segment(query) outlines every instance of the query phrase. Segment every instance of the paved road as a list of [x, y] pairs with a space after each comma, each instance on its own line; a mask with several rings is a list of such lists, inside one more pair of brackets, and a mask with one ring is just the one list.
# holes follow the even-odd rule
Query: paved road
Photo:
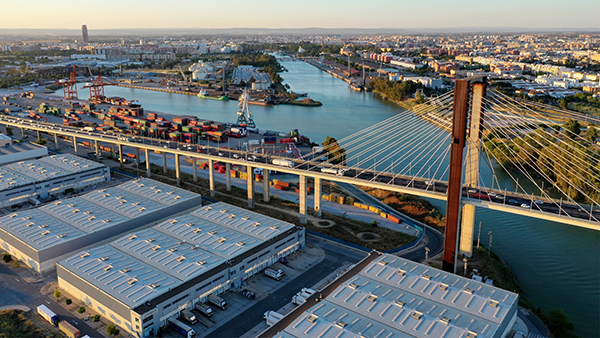
[[81, 332], [82, 336], [86, 334], [93, 338], [104, 338], [82, 320], [75, 317], [60, 305], [56, 304], [56, 301], [42, 294], [38, 289], [42, 287], [42, 283], [33, 285], [25, 281], [8, 267], [3, 262], [0, 266], [0, 306], [21, 305], [29, 306], [34, 312], [38, 305], [44, 304], [57, 314], [61, 320], [65, 320], [77, 327]]
[[426, 256], [426, 247], [430, 250], [429, 257], [432, 257], [442, 252], [444, 239], [442, 234], [437, 230], [430, 227], [422, 223], [414, 221], [401, 214], [394, 209], [383, 203], [374, 197], [365, 192], [361, 189], [352, 185], [344, 183], [338, 183], [338, 185], [350, 193], [358, 197], [364, 201], [386, 211], [386, 212], [402, 219], [404, 224], [406, 224], [414, 228], [416, 227], [425, 229], [426, 245], [419, 245], [413, 249], [403, 251], [397, 254], [398, 256], [417, 262], [421, 262], [425, 260]]
[[349, 263], [355, 263], [364, 258], [366, 254], [343, 247], [312, 237], [307, 237], [307, 245], [317, 245], [325, 251], [326, 255], [322, 261], [305, 272], [269, 296], [245, 310], [228, 322], [223, 324], [220, 328], [207, 335], [207, 337], [219, 338], [226, 337], [239, 337], [254, 327], [258, 323], [263, 320], [263, 315], [266, 310], [277, 310], [290, 302], [292, 297], [303, 287], [309, 287], [315, 284], [338, 268]]

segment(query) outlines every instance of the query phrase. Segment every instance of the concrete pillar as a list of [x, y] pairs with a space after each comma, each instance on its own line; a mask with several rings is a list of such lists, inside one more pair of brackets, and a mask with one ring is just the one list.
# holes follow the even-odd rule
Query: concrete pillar
[[198, 178], [197, 173], [197, 158], [193, 157], [192, 158], [193, 176], [193, 181], [196, 182], [197, 182]]
[[96, 140], [94, 140], [94, 141], [95, 154], [97, 159], [98, 161], [101, 154], [99, 148], [98, 141]]
[[249, 164], [247, 167], [247, 182], [248, 202], [248, 207], [252, 209], [253, 208], [254, 208], [255, 199], [254, 184], [253, 169]]
[[167, 162], [166, 153], [164, 152], [162, 153], [163, 159], [163, 173], [166, 174], [167, 174]]
[[38, 129], [36, 132], [37, 136], [37, 140], [40, 141], [41, 137], [40, 131]]
[[24, 132], [24, 128], [21, 127], [20, 130], [21, 128], [21, 139], [24, 139], [25, 133]]
[[123, 166], [123, 161], [124, 159], [122, 146], [120, 143], [118, 146], [119, 158], [118, 156], [119, 160], [121, 169]]
[[306, 199], [307, 191], [306, 176], [300, 174], [299, 179], [299, 191], [300, 189], [299, 198], [299, 207], [300, 219], [300, 223], [305, 224], [307, 223], [307, 206]]
[[75, 136], [73, 136], [73, 146], [75, 154], [77, 154], [77, 140]]
[[112, 149], [112, 153], [115, 154], [116, 152], [116, 146], [113, 142], [111, 145]]
[[322, 183], [321, 178], [315, 178], [314, 181], [314, 208], [315, 214], [318, 218], [322, 216], [321, 204], [322, 192], [321, 194], [322, 187], [321, 189]]
[[55, 146], [56, 150], [59, 150], [60, 148], [58, 141], [58, 134], [56, 133], [54, 133], [54, 138]]
[[180, 167], [180, 156], [179, 154], [175, 154], [175, 160], [176, 174], [177, 186], [181, 186], [181, 182]]
[[150, 178], [151, 176], [151, 165], [149, 153], [149, 149], [147, 147], [145, 150], [145, 155], [146, 167], [147, 177]]
[[271, 187], [269, 184], [269, 169], [265, 169], [264, 171], [263, 169], [263, 201], [268, 202], [271, 200]]
[[214, 170], [213, 163], [214, 163], [212, 159], [209, 159], [208, 163], [209, 167], [209, 186], [211, 198], [215, 196], [215, 189], [214, 174]]
[[228, 192], [231, 192], [231, 165], [230, 163], [226, 163], [226, 187]]
[[[464, 186], [475, 188], [479, 186], [479, 170], [481, 143], [482, 124], [484, 116], [482, 111], [486, 85], [483, 83], [476, 83], [472, 85], [471, 110], [469, 125], [469, 137], [467, 143], [467, 151], [465, 167], [465, 179]], [[465, 204], [462, 209], [461, 216], [461, 223], [459, 229], [459, 252], [467, 257], [471, 257], [473, 252], [473, 242], [475, 226], [475, 218], [476, 210], [475, 206]]]
[[139, 167], [140, 161], [140, 149], [136, 147], [136, 163]]

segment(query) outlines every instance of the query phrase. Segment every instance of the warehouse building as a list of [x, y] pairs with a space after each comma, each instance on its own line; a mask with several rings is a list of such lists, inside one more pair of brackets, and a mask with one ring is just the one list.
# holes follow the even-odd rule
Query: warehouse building
[[0, 207], [10, 206], [29, 201], [34, 201], [38, 198], [44, 199], [67, 191], [72, 191], [106, 181], [110, 181], [110, 169], [105, 165], [70, 154], [62, 154], [43, 157], [39, 159], [27, 160], [9, 164], [0, 167]]
[[229, 289], [241, 286], [242, 282], [279, 259], [303, 248], [305, 244], [304, 229], [291, 224], [223, 203], [217, 203], [197, 209], [193, 212], [166, 220], [153, 227], [134, 232], [105, 245], [81, 252], [58, 263], [57, 267], [59, 287], [101, 313], [131, 334], [138, 337], [150, 337], [157, 333], [158, 328], [164, 326], [168, 318], [178, 316], [183, 309], [192, 309], [198, 301], [205, 302], [209, 294], [221, 294]]
[[202, 204], [202, 196], [149, 179], [139, 179], [108, 188], [94, 191], [75, 197], [56, 201], [29, 210], [19, 211], [0, 217], [0, 247], [40, 272], [54, 267], [55, 263], [76, 251], [103, 241]]
[[342, 281], [322, 291], [327, 297], [316, 295], [258, 337], [277, 337], [286, 338], [319, 337], [427, 337], [504, 338], [509, 334], [516, 320], [518, 303], [518, 295], [496, 287], [459, 276], [388, 254], [372, 253], [366, 260], [380, 254], [364, 267], [351, 270], [347, 275], [342, 277]]
[[[12, 143], [0, 145], [0, 165], [4, 165], [10, 163], [33, 159], [48, 156], [48, 151], [46, 147], [29, 142], [23, 142], [21, 143]], [[0, 137], [3, 136], [1, 133]]]

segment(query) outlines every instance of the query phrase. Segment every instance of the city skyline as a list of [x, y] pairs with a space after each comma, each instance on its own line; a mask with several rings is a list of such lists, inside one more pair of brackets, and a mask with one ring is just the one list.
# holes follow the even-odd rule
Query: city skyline
[[20, 3], [5, 3], [5, 13], [12, 13], [3, 20], [0, 29], [71, 29], [86, 23], [90, 29], [133, 29], [155, 28], [213, 29], [236, 28], [295, 29], [315, 27], [329, 29], [359, 28], [370, 29], [446, 29], [476, 27], [481, 28], [516, 28], [538, 30], [582, 29], [599, 30], [600, 2], [593, 0], [580, 0], [575, 3], [555, 0], [542, 1], [538, 0], [508, 0], [498, 4], [477, 2], [472, 0], [458, 1], [451, 4], [441, 0], [430, 0], [418, 3], [405, 1], [392, 3], [382, 0], [375, 0], [367, 3], [355, 0], [329, 0], [325, 2], [313, 0], [304, 1], [300, 7], [286, 3], [275, 3], [267, 0], [247, 1], [233, 0], [226, 5], [216, 2], [197, 2], [189, 0], [177, 0], [165, 6], [164, 2], [153, 0], [143, 1], [135, 0], [125, 3], [114, 0], [106, 0], [101, 8], [94, 8], [85, 2], [66, 1], [50, 5], [40, 0], [32, 0], [25, 6]]

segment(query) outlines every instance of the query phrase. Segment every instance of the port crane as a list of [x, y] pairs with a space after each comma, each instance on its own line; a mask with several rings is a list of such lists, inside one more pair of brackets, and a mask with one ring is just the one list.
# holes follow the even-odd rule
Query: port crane
[[255, 128], [256, 126], [249, 108], [249, 104], [248, 101], [250, 97], [247, 88], [245, 88], [241, 96], [240, 95], [238, 106], [241, 109], [237, 113], [238, 117], [237, 122], [238, 125], [244, 125], [251, 128]]
[[92, 77], [92, 82], [87, 84], [82, 88], [89, 88], [90, 92], [89, 101], [96, 104], [104, 102], [105, 97], [104, 90], [104, 86], [109, 85], [117, 85], [112, 82], [104, 82], [103, 77], [99, 74], [94, 80], [91, 68], [87, 67]]
[[67, 100], [76, 99], [78, 98], [77, 89], [76, 84], [77, 86], [76, 73], [76, 65], [73, 65], [73, 70], [70, 74], [69, 79], [64, 80], [59, 80], [58, 83], [62, 84], [63, 88], [63, 98]]
[[184, 85], [186, 86], [185, 90], [188, 91], [190, 91], [190, 80], [186, 76], [183, 71], [181, 67], [182, 66], [178, 66], [179, 69], [184, 81]]

